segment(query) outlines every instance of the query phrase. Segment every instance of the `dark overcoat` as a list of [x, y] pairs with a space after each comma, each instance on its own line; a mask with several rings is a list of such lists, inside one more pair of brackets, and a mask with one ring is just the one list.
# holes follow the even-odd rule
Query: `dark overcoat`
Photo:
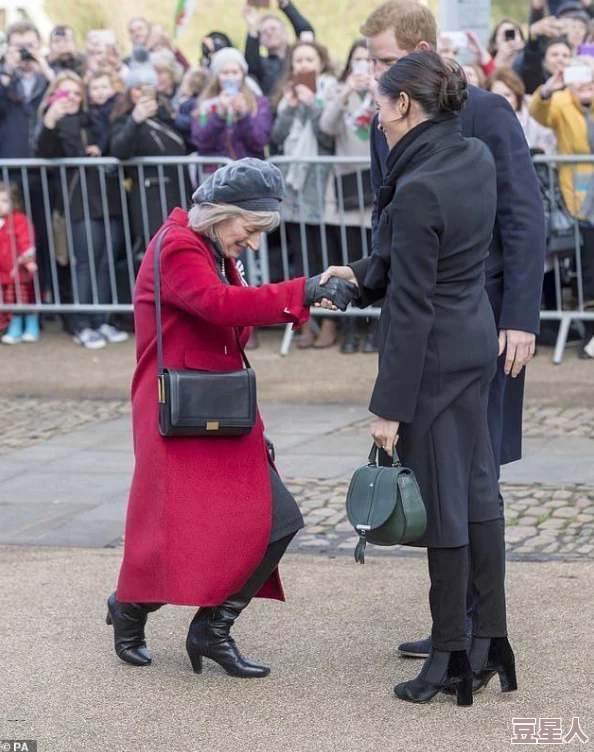
[[[486, 144], [494, 157], [497, 179], [496, 213], [486, 266], [486, 287], [499, 331], [507, 329], [538, 333], [545, 250], [544, 212], [537, 180], [525, 136], [515, 113], [504, 98], [470, 86], [470, 97], [461, 115], [462, 133], [465, 137], [476, 137]], [[522, 417], [525, 369], [517, 379], [505, 376], [503, 369], [505, 358], [501, 357], [498, 362], [498, 369], [492, 383], [489, 404], [489, 428], [497, 465], [521, 459]], [[372, 181], [376, 195], [382, 185], [388, 148], [385, 137], [373, 126], [371, 134], [371, 159]], [[374, 229], [373, 250], [377, 252], [377, 211], [371, 223]]]
[[[137, 364], [132, 383], [132, 409], [135, 467], [126, 518], [124, 556], [116, 592], [120, 602], [151, 602], [199, 606], [216, 606], [242, 587], [262, 559], [269, 542], [272, 523], [272, 501], [268, 458], [261, 417], [249, 435], [241, 437], [162, 438], [158, 431], [157, 357], [153, 267], [155, 242], [153, 238], [143, 260], [136, 285], [134, 301], [136, 332]], [[171, 227], [163, 242], [161, 254], [161, 286], [164, 365], [169, 368], [220, 371], [238, 370], [243, 366], [234, 331], [238, 329], [244, 345], [250, 333], [249, 326], [285, 323], [301, 324], [308, 319], [309, 309], [303, 307], [304, 278], [256, 288], [243, 286], [233, 260], [226, 260], [227, 285], [220, 279], [209, 242], [187, 227], [187, 213], [175, 208], [164, 227]], [[259, 596], [284, 599], [277, 571], [260, 591]]]
[[485, 289], [485, 265], [496, 208], [496, 179], [493, 159], [483, 142], [462, 137], [459, 116], [452, 115], [437, 122], [427, 121], [409, 132], [387, 156], [385, 182], [378, 195], [378, 251], [372, 256], [352, 264], [362, 292], [362, 307], [385, 296], [380, 321], [379, 371], [370, 403], [370, 411], [381, 418], [401, 422], [399, 452], [403, 463], [416, 473], [427, 509], [428, 520], [426, 534], [414, 544], [431, 547], [456, 547], [468, 544], [468, 523], [499, 518], [497, 475], [487, 425], [487, 403], [489, 386], [496, 369], [498, 342], [493, 313]]

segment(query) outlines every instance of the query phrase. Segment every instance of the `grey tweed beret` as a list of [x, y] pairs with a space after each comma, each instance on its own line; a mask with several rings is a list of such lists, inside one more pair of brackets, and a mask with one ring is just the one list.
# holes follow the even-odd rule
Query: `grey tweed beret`
[[278, 211], [285, 192], [284, 182], [282, 174], [276, 166], [265, 161], [254, 158], [245, 158], [224, 166], [219, 169], [200, 185], [193, 195], [192, 199], [194, 203], [232, 204], [249, 211]]

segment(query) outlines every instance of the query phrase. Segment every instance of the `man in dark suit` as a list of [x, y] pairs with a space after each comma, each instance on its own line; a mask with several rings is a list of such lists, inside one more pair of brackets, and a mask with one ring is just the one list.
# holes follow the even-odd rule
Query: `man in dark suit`
[[[497, 466], [520, 459], [525, 366], [534, 355], [535, 337], [539, 330], [539, 315], [544, 264], [545, 242], [544, 213], [536, 176], [525, 137], [515, 113], [502, 97], [471, 87], [470, 99], [462, 113], [462, 128], [464, 137], [475, 137], [485, 142], [494, 156], [497, 176], [497, 210], [489, 256], [486, 263], [486, 287], [499, 331], [500, 355], [498, 372], [492, 383], [489, 400], [489, 428]], [[427, 7], [411, 0], [389, 0], [372, 12], [360, 30], [367, 40], [376, 80], [400, 59], [415, 50], [436, 49], [437, 29], [435, 18]], [[388, 146], [375, 121], [371, 137], [371, 159], [372, 181], [376, 197], [383, 181]], [[398, 646], [402, 655], [423, 658], [428, 655], [431, 641], [427, 639]], [[376, 217], [374, 213], [372, 229], [375, 244]], [[501, 514], [503, 523], [503, 502], [501, 498]]]

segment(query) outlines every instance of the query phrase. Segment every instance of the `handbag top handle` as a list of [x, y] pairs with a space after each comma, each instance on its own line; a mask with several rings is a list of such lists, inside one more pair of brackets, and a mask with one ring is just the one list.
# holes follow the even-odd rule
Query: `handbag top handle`
[[[155, 296], [156, 318], [158, 374], [160, 375], [164, 372], [163, 363], [163, 351], [162, 330], [161, 307], [160, 276], [160, 253], [163, 240], [168, 231], [173, 228], [167, 227], [159, 236], [156, 243], [154, 257], [154, 282]], [[250, 363], [241, 344], [237, 328], [234, 328], [235, 337], [244, 363], [246, 368], [251, 369]]]
[[[377, 461], [378, 449], [377, 445], [374, 444], [369, 455], [368, 466], [377, 466], [378, 462]], [[393, 448], [392, 467], [401, 467], [402, 463], [399, 458], [398, 453], [397, 455], [396, 445], [394, 445]]]

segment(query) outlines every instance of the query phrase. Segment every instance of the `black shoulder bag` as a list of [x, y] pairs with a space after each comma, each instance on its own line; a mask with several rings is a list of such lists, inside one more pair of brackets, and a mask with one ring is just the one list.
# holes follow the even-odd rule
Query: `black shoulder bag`
[[237, 330], [233, 330], [246, 368], [237, 371], [221, 372], [190, 370], [171, 370], [163, 367], [163, 354], [160, 283], [160, 252], [163, 239], [169, 228], [157, 238], [154, 257], [154, 278], [157, 336], [159, 427], [159, 433], [164, 437], [183, 436], [243, 436], [250, 433], [256, 422], [256, 382], [255, 375], [241, 345]]

